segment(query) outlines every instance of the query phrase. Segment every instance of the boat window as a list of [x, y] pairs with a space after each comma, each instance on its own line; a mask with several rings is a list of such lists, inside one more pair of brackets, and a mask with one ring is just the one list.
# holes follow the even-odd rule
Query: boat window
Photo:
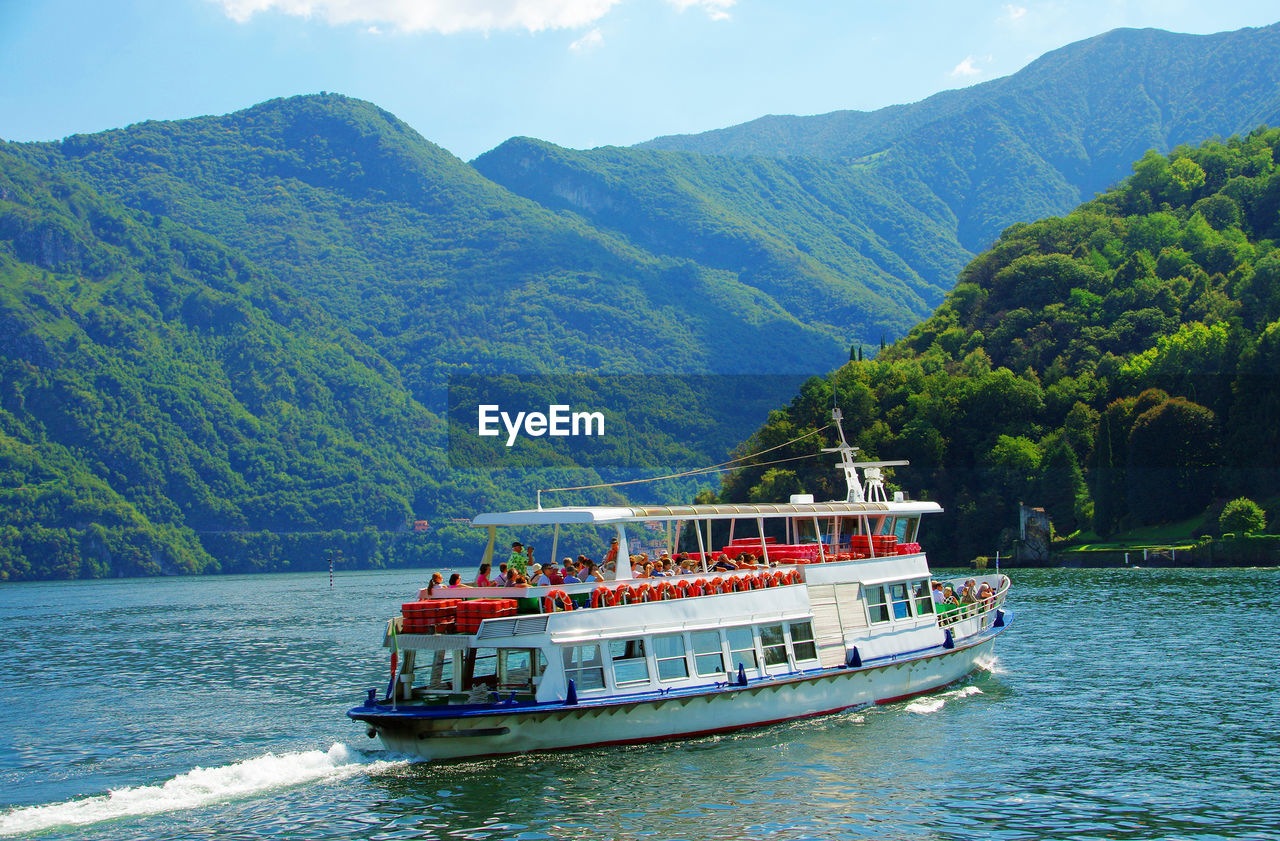
[[889, 587], [892, 603], [893, 615], [895, 619], [901, 619], [910, 617], [910, 601], [908, 585], [905, 583], [893, 583]]
[[931, 589], [928, 580], [920, 580], [913, 583], [916, 607], [916, 614], [922, 616], [934, 613], [934, 606]]
[[650, 679], [643, 639], [627, 639], [625, 640], [612, 640], [609, 644], [610, 656], [612, 661], [615, 685], [623, 685], [648, 682]]
[[866, 588], [866, 597], [870, 620], [873, 623], [888, 622], [890, 617], [887, 604], [886, 591], [884, 585], [874, 585]]
[[788, 665], [788, 661], [786, 649], [786, 641], [781, 624], [759, 626], [760, 636], [765, 666]]
[[753, 630], [749, 627], [728, 629], [726, 633], [730, 649], [730, 672], [735, 672], [740, 663], [748, 669], [758, 668], [757, 663]]
[[790, 623], [789, 627], [795, 661], [800, 661], [818, 659], [811, 621]]
[[452, 687], [454, 671], [454, 659], [452, 651], [433, 650], [418, 652], [414, 670], [415, 686], [424, 688], [437, 689], [448, 689]]
[[478, 648], [469, 650], [466, 654], [466, 661], [464, 668], [463, 690], [469, 690], [478, 686], [482, 686], [490, 690], [497, 690], [497, 675], [498, 665], [497, 650], [493, 648]]
[[691, 634], [696, 673], [701, 676], [724, 675], [728, 670], [724, 662], [721, 639], [718, 631], [698, 631]]
[[563, 649], [563, 654], [566, 678], [573, 680], [578, 691], [586, 691], [605, 688], [603, 664], [599, 645], [591, 644], [579, 646], [568, 646]]
[[688, 677], [688, 669], [685, 657], [685, 647], [683, 635], [679, 634], [655, 636], [653, 643], [658, 675], [660, 680], [672, 680]]
[[513, 690], [532, 691], [545, 668], [546, 660], [540, 649], [510, 648], [502, 648], [497, 651], [498, 668], [497, 672], [498, 686], [499, 690]]

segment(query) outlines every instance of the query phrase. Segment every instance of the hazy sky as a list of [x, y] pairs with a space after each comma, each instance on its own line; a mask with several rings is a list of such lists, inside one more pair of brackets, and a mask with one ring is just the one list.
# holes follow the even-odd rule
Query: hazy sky
[[630, 144], [661, 135], [725, 127], [767, 114], [814, 114], [843, 109], [872, 110], [1012, 73], [1045, 51], [1118, 27], [1154, 27], [1182, 32], [1207, 33], [1276, 23], [1280, 12], [1274, 0], [1066, 0], [1010, 3], [981, 0], [349, 0], [0, 0], [0, 139], [46, 140], [143, 121], [232, 112], [268, 99], [323, 90], [364, 98], [396, 114], [429, 139], [467, 160], [518, 134], [577, 148]]

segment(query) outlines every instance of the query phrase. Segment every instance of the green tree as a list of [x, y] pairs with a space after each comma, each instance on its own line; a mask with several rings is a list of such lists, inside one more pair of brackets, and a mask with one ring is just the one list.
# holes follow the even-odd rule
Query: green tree
[[1266, 519], [1264, 510], [1255, 502], [1247, 498], [1241, 497], [1230, 502], [1225, 506], [1219, 519], [1219, 528], [1222, 533], [1248, 534], [1261, 531], [1265, 527]]
[[1218, 432], [1216, 417], [1210, 409], [1180, 398], [1173, 398], [1145, 411], [1135, 420], [1129, 436], [1126, 470], [1126, 487], [1129, 510], [1137, 522], [1146, 524], [1170, 521], [1188, 517], [1202, 510], [1212, 496], [1214, 475], [1217, 466]]

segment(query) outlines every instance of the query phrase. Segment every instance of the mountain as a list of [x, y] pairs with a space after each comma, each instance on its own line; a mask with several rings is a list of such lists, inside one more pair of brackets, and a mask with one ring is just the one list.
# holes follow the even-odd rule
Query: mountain
[[1064, 213], [1127, 175], [1130, 164], [1151, 148], [1161, 152], [1211, 137], [1245, 133], [1259, 125], [1280, 123], [1280, 24], [1204, 36], [1150, 30], [1119, 29], [1049, 52], [1015, 74], [960, 90], [946, 91], [916, 103], [866, 112], [843, 111], [814, 117], [770, 116], [729, 128], [699, 134], [658, 138], [640, 147], [740, 157], [814, 158], [850, 166], [867, 166], [889, 185], [935, 197], [952, 215], [955, 239], [969, 251], [983, 250], [1007, 225]]
[[[143, 124], [54, 143], [0, 144], [0, 577], [19, 578], [317, 567], [331, 554], [368, 566], [454, 556], [473, 538], [452, 520], [481, 508], [527, 504], [536, 490], [716, 461], [796, 391], [794, 375], [825, 370], [906, 333], [932, 313], [963, 268], [968, 283], [995, 258], [973, 255], [1004, 226], [1061, 211], [1119, 176], [1144, 150], [1276, 119], [1276, 27], [1205, 37], [1119, 31], [1052, 53], [1010, 78], [872, 114], [785, 121], [788, 129], [740, 127], [723, 136], [664, 141], [707, 147], [572, 150], [517, 137], [467, 165], [372, 104], [333, 94], [274, 100], [234, 114]], [[496, 394], [529, 409], [571, 396], [575, 408], [599, 406], [624, 429], [594, 447], [562, 448], [547, 439], [481, 447], [470, 411]], [[1153, 305], [1148, 280], [1134, 285], [1132, 313], [1107, 312], [1129, 345], [1105, 346], [1112, 355], [1144, 352], [1190, 312], [1213, 311], [1245, 268], [1216, 269], [1194, 242], [1232, 249], [1197, 227], [1182, 249], [1229, 282], [1175, 284]], [[937, 332], [942, 350], [983, 351], [1021, 383], [1040, 361], [1020, 330], [1031, 303], [996, 313], [988, 328], [958, 323]], [[918, 375], [898, 368], [891, 348], [882, 363], [903, 378], [868, 444], [904, 435], [895, 424], [927, 404]], [[1219, 171], [1254, 179], [1203, 153], [1195, 158], [1215, 192], [1198, 212], [1207, 219], [1267, 206], [1218, 186]], [[1062, 254], [1108, 277], [1116, 249], [1076, 240]], [[949, 406], [944, 400], [930, 430], [918, 422], [901, 441], [931, 454]], [[1053, 250], [1019, 278], [1038, 290], [1062, 268]], [[1091, 279], [1070, 302], [1088, 309], [1110, 293]], [[997, 374], [985, 392], [1003, 397], [1028, 390]], [[1031, 248], [1014, 225], [996, 254]], [[1075, 339], [1086, 347], [1106, 325], [1086, 323]], [[673, 482], [649, 493], [665, 499], [695, 488]], [[996, 286], [996, 298], [1019, 294], [1021, 281]], [[1166, 167], [1190, 179], [1182, 151]], [[1187, 197], [1160, 194], [1150, 212]], [[761, 145], [744, 155], [729, 135]], [[409, 529], [413, 517], [429, 520], [425, 535]], [[1137, 263], [1117, 276], [1146, 278]], [[1041, 380], [1061, 377], [1050, 359]]]
[[[335, 553], [359, 565], [419, 562], [468, 547], [475, 537], [450, 521], [481, 509], [528, 504], [536, 487], [598, 482], [595, 471], [572, 470], [556, 479], [533, 465], [573, 465], [567, 453], [536, 440], [495, 455], [449, 444], [475, 435], [446, 410], [479, 403], [495, 381], [513, 401], [573, 397], [636, 417], [590, 462], [597, 467], [664, 473], [668, 466], [714, 462], [798, 382], [790, 373], [847, 353], [847, 343], [807, 324], [725, 271], [649, 254], [568, 216], [549, 212], [504, 190], [372, 105], [335, 95], [275, 101], [231, 116], [138, 126], [54, 143], [0, 145], [0, 466], [0, 578], [62, 577], [317, 567]], [[703, 388], [677, 374], [720, 374]], [[409, 531], [414, 517], [430, 521], [426, 536]]]
[[[833, 400], [844, 412], [846, 430], [870, 458], [909, 458], [894, 480], [914, 495], [930, 494], [947, 510], [932, 531], [937, 560], [949, 565], [1013, 546], [1020, 502], [1046, 508], [1062, 536], [1080, 531], [1106, 536], [1119, 529], [1202, 518], [1198, 533], [1213, 533], [1226, 500], [1248, 494], [1272, 513], [1272, 531], [1280, 524], [1280, 442], [1275, 423], [1280, 411], [1280, 128], [1142, 157], [1127, 180], [1067, 215], [1009, 227], [993, 247], [972, 261], [936, 313], [872, 360], [849, 363], [826, 380], [813, 379], [753, 437], [749, 448], [773, 446], [828, 424]], [[793, 469], [752, 467], [728, 476], [720, 493], [723, 501], [750, 499], [766, 491], [834, 493], [834, 474], [825, 456]], [[806, 454], [794, 448], [768, 457]]]
[[[19, 151], [43, 167], [66, 172], [127, 207], [188, 225], [244, 253], [345, 324], [393, 363], [415, 389], [440, 389], [446, 377], [461, 368], [491, 372], [609, 371], [619, 373], [807, 371], [812, 359], [847, 354], [847, 340], [818, 331], [726, 271], [710, 270], [692, 261], [652, 255], [568, 215], [554, 213], [512, 194], [371, 104], [333, 94], [272, 101], [232, 115], [139, 125], [53, 144], [25, 144]], [[757, 329], [758, 353], [746, 358], [726, 338], [747, 325]]]

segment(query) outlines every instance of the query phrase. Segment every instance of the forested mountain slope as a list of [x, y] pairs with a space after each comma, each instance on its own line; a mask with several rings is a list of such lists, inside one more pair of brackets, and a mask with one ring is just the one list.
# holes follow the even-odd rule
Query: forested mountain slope
[[[1247, 494], [1263, 500], [1280, 496], [1280, 174], [1280, 130], [1270, 128], [1229, 140], [1142, 157], [1126, 182], [1065, 216], [1014, 226], [964, 270], [959, 283], [934, 315], [872, 361], [851, 362], [826, 380], [811, 380], [787, 408], [776, 412], [749, 444], [766, 448], [828, 424], [833, 399], [844, 411], [846, 429], [870, 457], [911, 459], [894, 477], [903, 488], [938, 499], [948, 511], [932, 528], [930, 546], [942, 562], [961, 562], [996, 549], [1017, 523], [1016, 504], [1044, 505], [1061, 534], [1087, 527], [1104, 536], [1122, 527], [1181, 520], [1205, 512], [1208, 525], [1224, 500]], [[727, 478], [720, 497], [732, 501], [792, 490], [835, 492], [829, 459], [816, 459], [799, 469], [750, 468]]]
[[[565, 214], [552, 213], [503, 189], [374, 105], [332, 94], [272, 101], [235, 114], [172, 122], [151, 122], [53, 144], [22, 145], [17, 151], [49, 169], [68, 172], [124, 205], [188, 225], [236, 248], [346, 325], [394, 364], [416, 393], [442, 388], [445, 376], [460, 369], [494, 372], [604, 371], [638, 373], [693, 371], [723, 373], [810, 370], [811, 360], [845, 356], [849, 343], [844, 333], [807, 325], [777, 301], [740, 282], [732, 272], [707, 268], [691, 260], [655, 256]], [[748, 354], [727, 338], [746, 326], [759, 331]]]
[[1118, 29], [1050, 52], [1013, 75], [959, 90], [946, 91], [916, 103], [866, 112], [843, 111], [812, 117], [769, 116], [737, 126], [695, 135], [661, 137], [641, 146], [714, 155], [817, 158], [846, 166], [864, 166], [888, 188], [930, 198], [947, 209], [945, 214], [930, 214], [941, 222], [951, 218], [955, 241], [971, 252], [983, 251], [1008, 224], [1064, 213], [1127, 175], [1130, 164], [1148, 150], [1167, 151], [1179, 144], [1247, 132], [1263, 123], [1280, 124], [1280, 24], [1202, 36], [1147, 30]]
[[[444, 474], [441, 421], [415, 401], [393, 367], [306, 297], [212, 238], [161, 217], [131, 212], [72, 179], [43, 171], [0, 147], [0, 578], [105, 576], [286, 566], [279, 539], [251, 534], [402, 529], [414, 510], [444, 482], [456, 498], [492, 496], [492, 487], [462, 487]], [[348, 545], [348, 537], [329, 536], [311, 554]]]

